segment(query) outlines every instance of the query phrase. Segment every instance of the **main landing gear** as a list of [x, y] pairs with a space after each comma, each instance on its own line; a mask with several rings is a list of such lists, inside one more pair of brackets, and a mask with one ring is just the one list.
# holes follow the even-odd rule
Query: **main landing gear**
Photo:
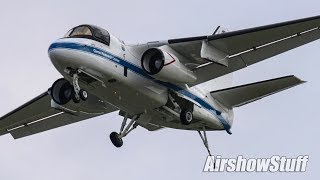
[[[186, 125], [188, 125], [192, 123], [193, 119], [193, 110], [194, 104], [186, 99], [182, 98], [176, 94], [172, 92], [169, 92], [168, 97], [169, 101], [167, 102], [166, 106], [163, 106], [164, 109], [173, 114], [180, 117], [181, 124]], [[205, 126], [203, 126], [202, 130], [197, 130], [205, 147], [208, 152], [209, 156], [211, 156], [211, 151], [210, 151], [207, 137], [206, 132]], [[179, 111], [180, 113], [180, 114], [178, 113]]]
[[169, 93], [169, 102], [167, 110], [172, 111], [173, 114], [176, 114], [176, 112], [180, 112], [179, 116], [180, 118], [180, 120], [183, 125], [190, 125], [193, 119], [193, 103], [185, 99], [179, 97], [175, 94], [173, 93]]
[[135, 121], [138, 117], [137, 115], [133, 116], [132, 120], [130, 121], [128, 125], [127, 124], [128, 114], [126, 113], [124, 117], [124, 119], [121, 126], [120, 131], [119, 133], [116, 132], [112, 132], [109, 137], [114, 146], [118, 148], [122, 146], [123, 145], [123, 141], [122, 138], [129, 134], [132, 130], [136, 128], [138, 125]]
[[182, 124], [187, 125], [191, 124], [191, 123], [193, 119], [193, 114], [191, 110], [189, 109], [182, 109], [180, 113], [180, 119]]
[[[202, 131], [202, 134], [200, 130], [197, 131], [199, 134], [202, 140], [204, 145], [207, 150], [208, 153], [211, 158], [212, 155], [209, 147], [208, 140], [206, 134], [206, 130], [204, 126]], [[214, 163], [213, 165], [215, 170], [216, 166], [215, 161], [214, 159]]]
[[66, 104], [71, 100], [73, 100], [74, 103], [79, 103], [81, 100], [86, 101], [88, 97], [88, 94], [86, 90], [80, 88], [78, 81], [79, 78], [78, 73], [72, 73], [72, 86], [69, 81], [63, 78], [59, 79], [53, 83], [52, 88], [51, 86], [50, 93], [52, 98], [54, 102], [60, 105], [62, 105]]
[[197, 130], [197, 131], [199, 134], [202, 140], [204, 145], [207, 150], [209, 155], [211, 156], [211, 152], [209, 148], [208, 139], [207, 139], [205, 127], [203, 127], [202, 134], [200, 130]]

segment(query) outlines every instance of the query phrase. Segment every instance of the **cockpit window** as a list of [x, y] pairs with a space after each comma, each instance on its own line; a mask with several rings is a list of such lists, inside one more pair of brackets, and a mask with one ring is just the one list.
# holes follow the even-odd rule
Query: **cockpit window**
[[90, 27], [84, 26], [80, 26], [75, 28], [74, 29], [70, 35], [68, 36], [92, 36], [92, 33], [90, 29], [88, 28]]
[[108, 31], [105, 30], [96, 26], [88, 25], [82, 25], [77, 27], [76, 27], [69, 31], [65, 36], [65, 37], [70, 38], [74, 37], [81, 38], [85, 38], [92, 39], [105, 44], [109, 46], [110, 44], [110, 36], [108, 32]]
[[110, 40], [110, 36], [108, 32], [108, 31], [105, 30], [97, 27], [92, 26], [94, 32], [94, 36], [99, 39], [103, 41], [109, 45]]
[[68, 31], [64, 36], [64, 38], [69, 37], [70, 33], [74, 30], [72, 29]]

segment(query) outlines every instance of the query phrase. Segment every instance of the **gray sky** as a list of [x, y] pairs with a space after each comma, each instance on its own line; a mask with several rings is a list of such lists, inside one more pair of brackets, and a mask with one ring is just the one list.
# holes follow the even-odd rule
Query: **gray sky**
[[[120, 128], [122, 118], [113, 113], [104, 116], [14, 141], [10, 135], [0, 136], [0, 180], [10, 180], [105, 179], [136, 179], [140, 178], [167, 179], [180, 178], [193, 179], [197, 178], [208, 179], [226, 178], [231, 179], [248, 179], [252, 178], [271, 179], [281, 179], [285, 178], [298, 179], [304, 178], [313, 179], [319, 178], [320, 155], [318, 137], [320, 137], [318, 112], [320, 85], [318, 77], [320, 64], [320, 40], [234, 73], [235, 85], [293, 74], [309, 82], [300, 86], [239, 108], [235, 110], [235, 118], [231, 136], [224, 132], [210, 132], [208, 136], [213, 153], [228, 157], [242, 155], [246, 157], [268, 157], [275, 155], [294, 157], [301, 155], [309, 155], [310, 159], [306, 173], [202, 173], [207, 153], [197, 132], [168, 129], [152, 132], [139, 128], [126, 137], [124, 147], [115, 149], [109, 140], [109, 133]], [[65, 0], [43, 1], [28, 1], [2, 1], [0, 8], [1, 59], [0, 115], [5, 114], [44, 91], [60, 76], [49, 60], [47, 50], [51, 42], [60, 37], [75, 25], [86, 23], [95, 24], [107, 29], [113, 34], [127, 42], [143, 42], [198, 35], [211, 34], [218, 25], [226, 26], [230, 31], [311, 16], [319, 15], [320, 0], [292, 1], [269, 0], [265, 1], [248, 0], [234, 1], [171, 1], [167, 0], [151, 1], [144, 0], [126, 2], [122, 1], [69, 1]]]

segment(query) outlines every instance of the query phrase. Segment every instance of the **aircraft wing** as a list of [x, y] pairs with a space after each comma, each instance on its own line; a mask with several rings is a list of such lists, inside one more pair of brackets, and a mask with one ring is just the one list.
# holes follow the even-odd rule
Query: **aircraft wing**
[[290, 88], [298, 85], [304, 83], [304, 81], [302, 81], [296, 77], [294, 76], [285, 76], [287, 77], [282, 77], [274, 79], [258, 82], [250, 84], [243, 85], [215, 91], [211, 92], [210, 93], [213, 98], [217, 100], [222, 104], [230, 108], [234, 107], [238, 107], [252, 102], [276, 93]]
[[182, 61], [183, 64], [192, 69], [198, 78], [196, 82], [188, 84], [190, 87], [241, 69], [258, 62], [316, 40], [320, 38], [320, 32], [319, 28], [320, 24], [320, 16], [316, 16], [308, 18], [291, 21], [242, 30], [207, 36], [203, 36], [175, 39], [169, 39], [167, 44], [164, 46], [168, 46], [184, 57]]
[[63, 106], [55, 105], [51, 101], [51, 96], [47, 93], [49, 92], [45, 92], [40, 95], [16, 109], [0, 118], [0, 135], [3, 135], [9, 133], [16, 139], [38, 133], [55, 128], [63, 126], [84, 120], [118, 110], [116, 108], [108, 103], [102, 101], [94, 95], [89, 94], [90, 98], [86, 101], [82, 102], [78, 104], [71, 102]]

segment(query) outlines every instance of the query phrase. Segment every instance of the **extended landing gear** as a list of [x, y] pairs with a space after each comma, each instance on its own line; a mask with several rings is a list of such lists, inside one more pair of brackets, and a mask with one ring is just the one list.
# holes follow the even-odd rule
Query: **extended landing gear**
[[62, 105], [66, 104], [72, 99], [74, 103], [79, 103], [81, 100], [86, 101], [88, 97], [88, 94], [86, 90], [80, 89], [80, 87], [78, 83], [78, 75], [77, 73], [73, 73], [72, 78], [73, 76], [73, 81], [72, 86], [69, 81], [63, 78], [59, 79], [53, 83], [52, 88], [51, 86], [50, 93], [52, 98], [54, 102], [60, 105]]
[[209, 155], [211, 156], [211, 153], [209, 148], [208, 139], [207, 139], [205, 127], [203, 127], [203, 133], [200, 133], [202, 132], [198, 130], [197, 132], [198, 132], [203, 142], [203, 143], [207, 150]]
[[77, 73], [73, 73], [72, 75], [73, 79], [73, 87], [74, 93], [72, 99], [74, 102], [75, 103], [79, 103], [80, 101], [81, 100], [86, 101], [88, 97], [88, 93], [85, 90], [81, 89], [78, 83], [78, 81], [79, 77]]
[[176, 95], [172, 93], [169, 93], [169, 101], [170, 99], [168, 106], [172, 108], [166, 110], [173, 111], [173, 115], [174, 114], [175, 114], [174, 112], [180, 112], [179, 116], [180, 118], [180, 120], [183, 125], [190, 125], [193, 119], [193, 103], [185, 99], [181, 98]]
[[113, 145], [118, 148], [122, 146], [123, 145], [123, 141], [122, 138], [129, 134], [132, 130], [136, 128], [138, 125], [135, 121], [138, 117], [139, 116], [134, 116], [131, 121], [130, 121], [128, 125], [127, 124], [128, 114], [126, 113], [124, 117], [124, 119], [122, 123], [121, 128], [119, 133], [115, 132], [112, 132], [109, 137]]
[[66, 79], [62, 78], [54, 82], [51, 88], [50, 93], [52, 98], [54, 102], [60, 105], [63, 105], [67, 103], [73, 98], [73, 94], [74, 94], [72, 85], [66, 80]]
[[86, 90], [81, 89], [79, 92], [80, 99], [83, 99], [81, 100], [86, 101], [88, 97], [88, 94]]
[[[209, 146], [208, 141], [206, 134], [206, 130], [204, 126], [203, 128], [203, 133], [201, 133], [201, 131], [198, 130], [197, 132], [198, 132], [202, 140], [204, 145], [206, 148], [209, 155], [210, 156], [212, 156]], [[216, 164], [214, 159], [214, 165], [213, 163], [214, 169], [216, 168]]]
[[110, 135], [110, 139], [114, 146], [119, 148], [120, 147], [123, 145], [123, 141], [121, 135], [116, 132], [112, 132]]
[[182, 124], [187, 125], [188, 125], [192, 122], [193, 118], [193, 114], [191, 110], [187, 109], [182, 109], [180, 113], [180, 119]]

